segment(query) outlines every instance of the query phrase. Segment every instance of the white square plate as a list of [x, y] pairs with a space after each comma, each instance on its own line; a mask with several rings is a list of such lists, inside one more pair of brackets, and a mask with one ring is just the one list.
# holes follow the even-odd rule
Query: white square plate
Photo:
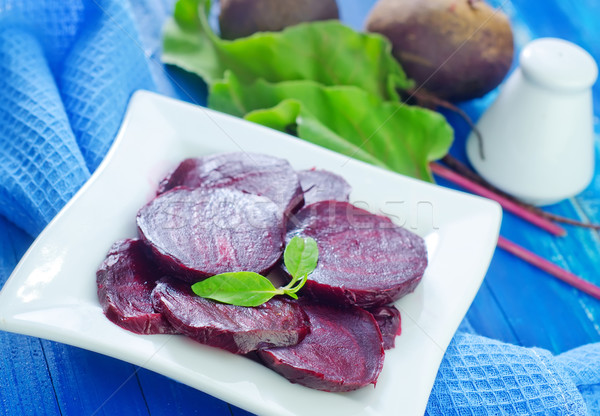
[[[348, 158], [287, 135], [226, 115], [147, 92], [140, 91], [134, 95], [119, 134], [107, 157], [89, 181], [48, 226], [27, 252], [0, 293], [0, 329], [62, 342], [121, 359], [168, 376], [254, 413], [268, 415], [422, 415], [443, 354], [481, 284], [496, 244], [502, 212], [496, 203], [398, 175]], [[396, 339], [396, 348], [387, 352], [384, 367], [376, 387], [369, 386], [351, 393], [326, 393], [292, 384], [272, 371], [251, 360], [193, 342], [181, 336], [137, 335], [119, 328], [104, 317], [96, 295], [95, 272], [113, 242], [119, 239], [136, 236], [135, 216], [139, 208], [153, 196], [159, 179], [185, 157], [244, 150], [287, 158], [296, 169], [315, 167], [331, 170], [343, 176], [354, 187], [350, 201], [375, 213], [382, 213], [426, 238], [430, 264], [416, 291], [396, 302], [402, 314], [402, 335]]]

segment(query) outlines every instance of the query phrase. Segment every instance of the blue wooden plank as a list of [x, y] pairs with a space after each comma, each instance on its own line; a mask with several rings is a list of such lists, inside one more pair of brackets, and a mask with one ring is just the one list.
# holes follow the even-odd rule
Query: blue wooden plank
[[[521, 261], [515, 259], [507, 253], [502, 253], [505, 258], [503, 270], [491, 270], [490, 279], [495, 295], [504, 300], [508, 318], [522, 345], [543, 347], [557, 353], [594, 341], [600, 340], [596, 318], [600, 312], [600, 302], [539, 270]], [[571, 230], [571, 236], [564, 238], [536, 238], [534, 234], [513, 227], [503, 232], [507, 237], [536, 253], [575, 273], [595, 281], [589, 271], [598, 269], [597, 259], [581, 254], [579, 244], [599, 249], [594, 239], [579, 230]], [[559, 212], [566, 214], [572, 212], [566, 203]]]
[[[594, 176], [589, 186], [580, 194], [575, 198], [577, 205], [575, 206], [581, 210], [581, 215], [590, 220], [589, 221], [597, 224], [600, 223], [600, 119], [597, 118], [595, 128], [596, 137], [595, 156], [596, 162]], [[595, 109], [600, 118], [600, 108]]]
[[[59, 410], [43, 352], [39, 339], [0, 331], [0, 415], [23, 415], [27, 414], [42, 415], [52, 415], [59, 414]], [[0, 287], [2, 287], [18, 261], [32, 241], [31, 237], [10, 223], [0, 216]]]
[[[575, 198], [576, 202], [575, 208], [578, 208], [583, 216], [591, 222], [600, 223], [600, 162], [600, 140], [597, 139], [600, 137], [600, 122], [596, 122], [596, 129], [597, 137], [595, 150], [596, 164], [594, 178], [586, 190]], [[583, 243], [573, 248], [573, 257], [585, 256], [595, 258], [596, 262], [600, 261], [600, 251], [598, 251], [599, 242], [595, 247]], [[594, 323], [596, 328], [600, 328], [600, 314], [597, 309], [589, 305], [589, 300], [582, 305], [590, 318]], [[595, 283], [600, 285], [600, 280], [597, 276], [598, 265], [597, 263], [591, 268], [582, 268], [581, 273]], [[595, 238], [596, 241], [600, 240], [599, 232], [595, 231], [589, 231]]]
[[[485, 279], [473, 302], [467, 313], [466, 318], [475, 333], [494, 339], [509, 343], [519, 343], [513, 329], [507, 320], [500, 303], [491, 290], [487, 281]], [[495, 265], [497, 261], [497, 254], [492, 260], [492, 265]]]
[[151, 415], [170, 415], [175, 416], [200, 415], [231, 416], [232, 412], [228, 404], [207, 394], [148, 370], [140, 369], [137, 374]]
[[66, 416], [91, 415], [117, 415], [148, 416], [149, 414], [144, 398], [135, 375], [135, 366], [100, 354], [78, 348], [50, 341], [42, 340], [43, 345], [55, 391], [62, 415]]
[[253, 416], [254, 414], [242, 409], [238, 408], [234, 406], [230, 406], [232, 416]]
[[59, 415], [59, 410], [39, 339], [25, 336], [0, 332], [0, 415]]

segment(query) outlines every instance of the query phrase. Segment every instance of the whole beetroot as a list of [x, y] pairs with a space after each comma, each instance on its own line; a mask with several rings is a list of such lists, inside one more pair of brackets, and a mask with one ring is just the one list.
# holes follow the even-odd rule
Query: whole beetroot
[[394, 55], [399, 61], [409, 77], [416, 81], [416, 85], [440, 98], [452, 101], [462, 101], [482, 96], [497, 86], [505, 77], [512, 64], [514, 50], [511, 26], [506, 16], [498, 10], [493, 9], [482, 1], [472, 0], [380, 0], [371, 11], [367, 21], [367, 30], [383, 34], [392, 42]]
[[226, 39], [234, 39], [247, 36], [259, 31], [279, 31], [286, 27], [303, 22], [333, 19], [339, 19], [339, 11], [335, 0], [221, 0], [221, 10], [219, 18], [219, 23], [222, 37]]

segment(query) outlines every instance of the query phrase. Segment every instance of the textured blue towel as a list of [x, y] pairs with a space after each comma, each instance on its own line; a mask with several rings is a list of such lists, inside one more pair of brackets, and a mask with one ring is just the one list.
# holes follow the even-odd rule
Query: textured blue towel
[[[176, 96], [178, 90], [169, 83], [157, 60], [161, 22], [173, 3], [169, 0], [89, 0], [52, 1], [48, 0], [0, 0], [0, 284], [4, 282], [14, 267], [21, 251], [75, 193], [99, 164], [114, 138], [131, 94], [137, 89], [155, 89]], [[588, 345], [555, 357], [546, 351], [502, 343], [462, 331], [455, 336], [443, 360], [427, 409], [428, 415], [511, 415], [516, 414], [573, 415], [600, 414], [600, 344]]]
[[71, 1], [67, 2], [31, 0], [23, 1], [1, 0], [0, 5], [0, 155], [0, 213], [32, 235], [36, 235], [81, 186], [100, 162], [110, 146], [119, 126], [131, 93], [139, 88], [154, 89], [154, 83], [127, 3], [119, 1]]
[[430, 397], [427, 409], [427, 415], [467, 415], [480, 416], [503, 415], [592, 415], [599, 414], [594, 412], [586, 413], [586, 404], [581, 394], [584, 393], [590, 404], [598, 400], [598, 389], [588, 394], [588, 388], [600, 387], [600, 344], [592, 344], [555, 357], [545, 350], [534, 348], [526, 348], [504, 343], [468, 333], [458, 332], [446, 352]]

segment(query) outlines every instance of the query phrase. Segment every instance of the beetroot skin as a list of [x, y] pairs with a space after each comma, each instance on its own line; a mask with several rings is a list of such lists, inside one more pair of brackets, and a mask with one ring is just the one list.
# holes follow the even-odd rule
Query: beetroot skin
[[343, 392], [355, 390], [370, 384], [375, 384], [383, 365], [384, 357], [381, 334], [373, 315], [360, 308], [354, 307], [339, 309], [330, 306], [306, 303], [301, 303], [310, 320], [311, 332], [298, 344], [291, 347], [266, 349], [258, 352], [264, 364], [294, 383], [320, 390], [332, 392]]
[[308, 318], [297, 302], [279, 298], [275, 298], [257, 307], [244, 307], [220, 303], [197, 296], [192, 292], [190, 285], [176, 279], [166, 278], [159, 281], [152, 295], [156, 309], [161, 311], [171, 324], [183, 334], [201, 343], [226, 350], [238, 354], [245, 354], [251, 351], [269, 347], [295, 345], [303, 339], [309, 331]]
[[143, 244], [139, 240], [127, 239], [116, 242], [111, 248], [107, 256], [97, 271], [97, 285], [98, 297], [104, 313], [109, 320], [123, 328], [138, 334], [165, 334], [177, 333], [164, 317], [153, 308], [151, 294], [155, 286], [156, 280], [162, 277], [156, 266], [145, 256]]
[[284, 214], [291, 212], [303, 204], [303, 195], [297, 174], [286, 160], [262, 154], [240, 152], [236, 153], [225, 153], [196, 158], [186, 159], [160, 183], [158, 190], [159, 194], [176, 187], [197, 188], [233, 188], [244, 192], [269, 198], [278, 205]]
[[265, 274], [281, 257], [283, 246], [283, 218], [276, 205], [267, 198], [249, 194], [233, 189], [193, 189], [176, 188], [158, 196], [140, 210], [137, 216], [137, 224], [141, 238], [151, 250], [154, 257], [164, 270], [190, 282], [196, 282], [206, 277], [226, 272], [249, 271]]
[[304, 207], [296, 215], [291, 217], [288, 223], [287, 242], [295, 236], [311, 237], [316, 240], [319, 250], [319, 260], [316, 268], [309, 277], [301, 292], [320, 302], [342, 305], [355, 305], [367, 308], [389, 304], [406, 294], [413, 291], [421, 279], [427, 264], [427, 253], [424, 241], [421, 237], [392, 223], [389, 218], [375, 215], [345, 202], [333, 201], [322, 201]]

